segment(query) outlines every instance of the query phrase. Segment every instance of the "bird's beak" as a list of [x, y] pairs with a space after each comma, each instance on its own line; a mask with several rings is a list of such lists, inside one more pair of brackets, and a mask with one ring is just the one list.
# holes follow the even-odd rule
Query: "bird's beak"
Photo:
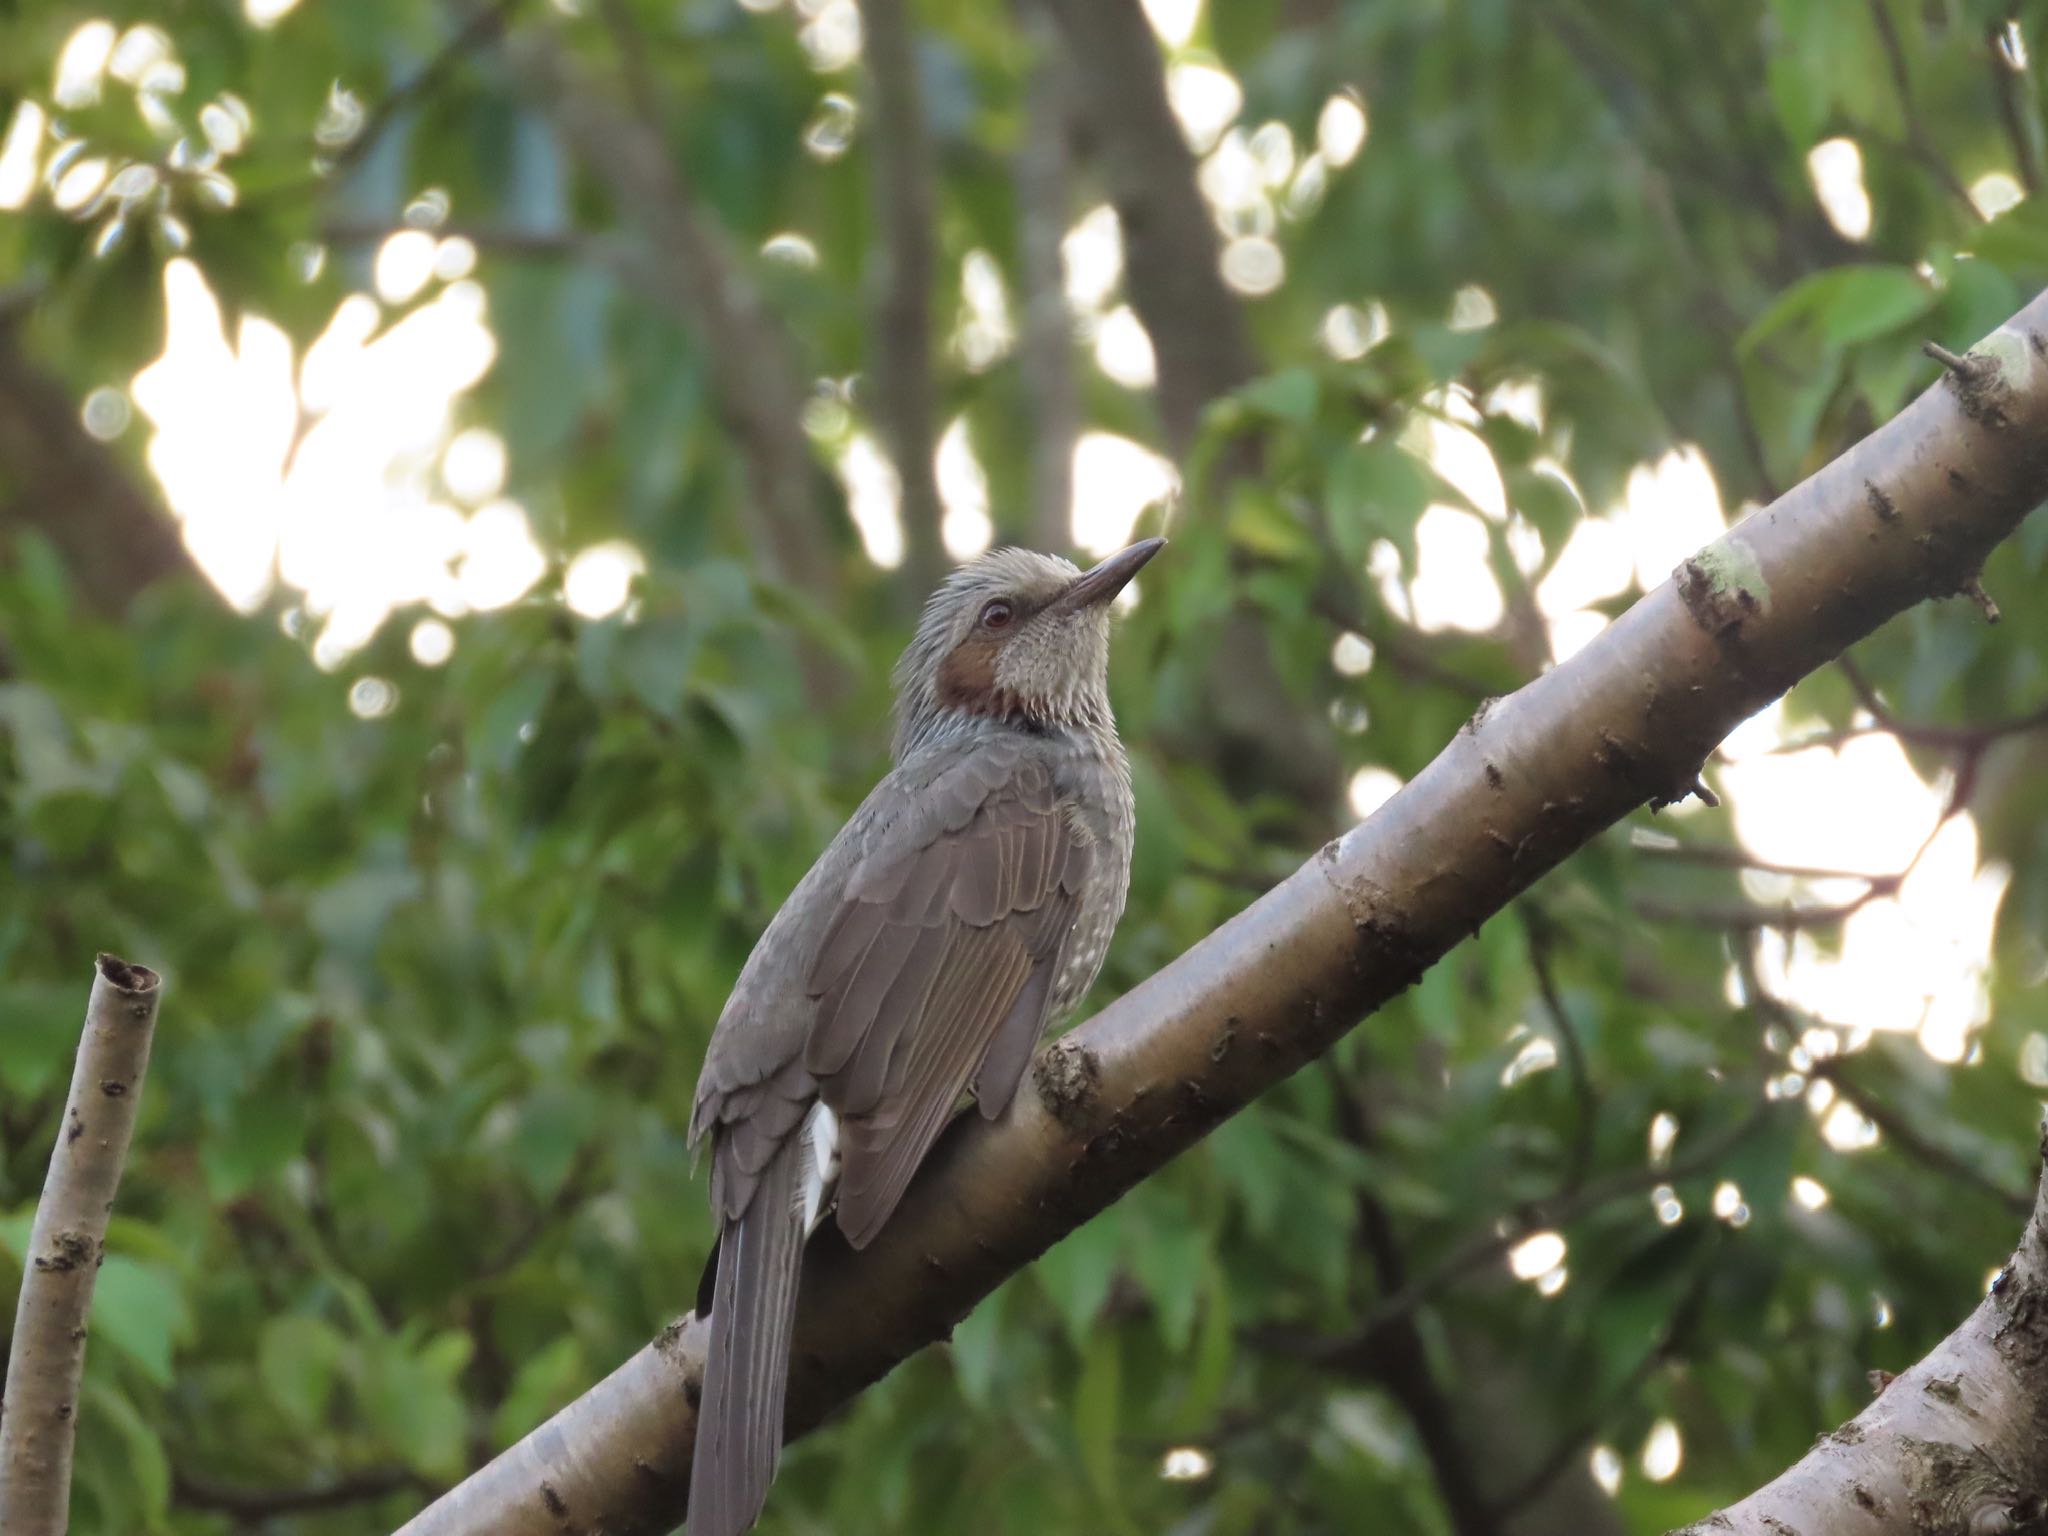
[[1061, 608], [1073, 611], [1108, 602], [1115, 597], [1167, 542], [1162, 538], [1154, 537], [1137, 542], [1107, 557], [1095, 566], [1075, 579], [1057, 601]]

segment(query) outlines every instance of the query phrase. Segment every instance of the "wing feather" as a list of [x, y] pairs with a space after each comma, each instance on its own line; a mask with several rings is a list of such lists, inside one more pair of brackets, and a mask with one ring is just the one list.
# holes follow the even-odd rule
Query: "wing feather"
[[1088, 858], [1045, 765], [1014, 739], [999, 737], [939, 774], [854, 870], [805, 984], [819, 1007], [802, 1061], [823, 1100], [841, 1116], [839, 1223], [851, 1242], [861, 1247], [880, 1229], [960, 1097], [971, 1085], [986, 1114], [1007, 1104], [1040, 1033], [1078, 909], [1078, 891]]

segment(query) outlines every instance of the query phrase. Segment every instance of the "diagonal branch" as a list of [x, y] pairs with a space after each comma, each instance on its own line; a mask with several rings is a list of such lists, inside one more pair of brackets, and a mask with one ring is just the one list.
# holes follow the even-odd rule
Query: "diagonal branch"
[[31, 1231], [9, 1356], [0, 1426], [0, 1529], [12, 1536], [61, 1536], [67, 1527], [78, 1392], [84, 1361], [87, 1320], [109, 1220], [131, 1137], [147, 1067], [160, 994], [160, 978], [152, 971], [102, 953], [99, 957], [63, 1120]]
[[[952, 1326], [999, 1283], [1267, 1089], [1319, 1055], [1552, 868], [1643, 803], [1685, 791], [1717, 741], [1773, 697], [1906, 606], [1957, 589], [2048, 489], [2048, 293], [1982, 344], [1998, 375], [1963, 391], [1944, 380], [1858, 446], [1688, 560], [1582, 652], [1471, 719], [1432, 763], [1380, 810], [1208, 938], [1039, 1055], [1028, 1090], [994, 1123], [969, 1116], [950, 1127], [882, 1235], [862, 1253], [818, 1242], [807, 1255], [790, 1381], [788, 1431], [799, 1434]], [[688, 1318], [406, 1527], [408, 1536], [549, 1536], [570, 1526], [620, 1531], [665, 1528], [684, 1508], [706, 1329]], [[1882, 486], [1893, 516], [1873, 514], [1869, 484]]]
[[664, 303], [691, 328], [706, 359], [719, 412], [746, 469], [755, 513], [744, 520], [756, 560], [770, 576], [818, 597], [829, 597], [834, 586], [820, 494], [824, 478], [800, 424], [804, 402], [790, 340], [731, 248], [723, 227], [695, 201], [669, 151], [643, 65], [645, 50], [628, 30], [631, 21], [616, 7], [608, 12], [619, 35], [633, 111], [587, 80], [548, 27], [539, 26], [507, 40], [506, 52], [528, 95], [552, 118], [568, 147], [604, 187], [650, 257], [647, 271]]
[[1981, 1533], [2034, 1531], [2048, 1499], [2048, 1395], [2041, 1380], [2048, 1353], [2048, 1178], [2040, 1182], [2018, 1247], [1986, 1297], [1960, 1326], [1916, 1365], [1886, 1383], [1870, 1406], [1848, 1423], [1820, 1438], [1802, 1460], [1751, 1496], [1686, 1529], [1686, 1536], [1779, 1536], [1791, 1530], [1839, 1532], [1863, 1536], [1914, 1536], [1927, 1532]]

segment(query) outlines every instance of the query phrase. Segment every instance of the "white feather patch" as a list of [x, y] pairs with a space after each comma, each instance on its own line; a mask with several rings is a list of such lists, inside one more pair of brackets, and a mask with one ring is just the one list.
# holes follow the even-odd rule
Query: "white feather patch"
[[836, 1183], [839, 1169], [839, 1129], [836, 1114], [826, 1105], [819, 1101], [809, 1110], [801, 1130], [804, 1159], [800, 1169], [798, 1199], [806, 1235], [814, 1231], [822, 1216], [827, 1197]]

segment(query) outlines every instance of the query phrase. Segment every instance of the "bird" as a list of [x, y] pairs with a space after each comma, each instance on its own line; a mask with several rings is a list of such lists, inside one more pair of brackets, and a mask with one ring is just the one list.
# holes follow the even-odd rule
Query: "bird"
[[1129, 767], [1106, 692], [1111, 602], [1165, 543], [1154, 537], [1127, 546], [1084, 572], [1062, 557], [1005, 546], [956, 567], [932, 594], [893, 675], [896, 699], [892, 765], [764, 928], [714, 1027], [696, 1089], [687, 1139], [710, 1156], [710, 1200], [718, 1230], [687, 1515], [689, 1536], [738, 1536], [758, 1519], [779, 1459], [800, 1258], [806, 1238], [829, 1216], [856, 1250], [876, 1237], [963, 1094], [992, 1120], [1009, 1105], [1040, 1037], [1074, 1008], [1095, 980], [1126, 901], [1135, 818]]

